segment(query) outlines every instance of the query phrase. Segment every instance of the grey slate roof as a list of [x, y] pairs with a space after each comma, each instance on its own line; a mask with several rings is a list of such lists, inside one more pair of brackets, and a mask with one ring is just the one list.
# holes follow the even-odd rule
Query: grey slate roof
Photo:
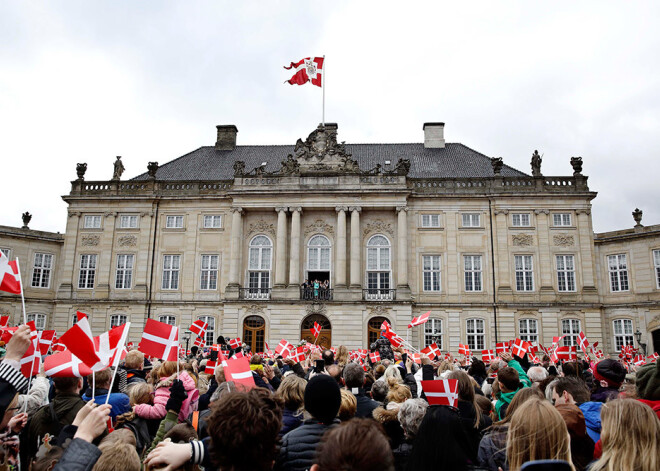
[[[400, 158], [410, 159], [411, 164], [409, 178], [459, 178], [492, 177], [493, 173], [490, 158], [459, 143], [447, 143], [445, 148], [427, 149], [421, 142], [411, 144], [346, 144], [346, 150], [358, 163], [361, 170], [369, 170], [380, 164], [386, 170], [385, 160], [391, 161], [390, 169], [394, 167]], [[157, 180], [233, 180], [233, 166], [235, 161], [244, 161], [247, 172], [267, 161], [266, 171], [273, 172], [281, 169], [281, 162], [294, 152], [294, 145], [251, 146], [238, 146], [232, 151], [218, 150], [213, 146], [202, 147], [165, 164], [159, 167], [156, 176]], [[502, 176], [528, 176], [524, 173], [505, 165], [502, 169]], [[146, 180], [149, 176], [145, 172], [132, 180]]]

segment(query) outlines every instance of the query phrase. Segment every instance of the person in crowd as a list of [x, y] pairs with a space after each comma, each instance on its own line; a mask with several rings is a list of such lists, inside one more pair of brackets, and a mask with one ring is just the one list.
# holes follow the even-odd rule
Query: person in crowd
[[[153, 405], [145, 404], [135, 405], [134, 410], [137, 416], [149, 419], [163, 419], [167, 413], [166, 404], [170, 394], [170, 387], [176, 378], [177, 364], [173, 361], [165, 361], [158, 369], [159, 380], [155, 387], [155, 389]], [[199, 393], [192, 377], [185, 371], [180, 371], [178, 380], [180, 379], [188, 396], [184, 402], [180, 412], [179, 419], [183, 421], [192, 411], [197, 409]]]
[[498, 420], [502, 420], [506, 414], [506, 409], [514, 396], [518, 390], [524, 387], [530, 387], [531, 383], [517, 360], [514, 360], [510, 353], [506, 352], [500, 355], [502, 359], [506, 362], [508, 366], [498, 370], [497, 375], [497, 385], [499, 389], [499, 395], [495, 407]]
[[202, 394], [201, 392], [199, 397], [198, 406], [198, 410], [201, 412], [208, 410], [211, 399], [219, 386], [225, 382], [224, 367], [218, 363], [214, 370], [214, 374], [210, 376], [207, 390]]
[[[482, 414], [487, 417], [490, 418], [493, 411], [493, 403], [486, 396], [477, 394], [475, 397], [475, 401]], [[491, 421], [492, 424], [492, 418]]]
[[144, 354], [137, 350], [131, 350], [126, 355], [122, 369], [126, 371], [127, 392], [135, 385], [142, 383], [146, 383], [146, 373], [144, 369]]
[[404, 433], [404, 440], [397, 446], [392, 449], [394, 457], [396, 471], [401, 471], [406, 469], [409, 455], [412, 449], [412, 445], [418, 433], [419, 427], [429, 405], [424, 399], [407, 399], [399, 408], [397, 416]]
[[[571, 463], [571, 455], [570, 440], [566, 424], [557, 410], [547, 400], [533, 397], [519, 406], [511, 417], [507, 440], [506, 453], [509, 471], [519, 471], [524, 463], [536, 460], [562, 460]], [[569, 466], [574, 470], [573, 464]]]
[[301, 378], [294, 374], [288, 374], [282, 381], [275, 395], [283, 402], [282, 421], [282, 428], [279, 434], [282, 436], [301, 425], [304, 419], [303, 413], [304, 411], [304, 396], [307, 383], [305, 379]]
[[348, 363], [344, 369], [343, 374], [344, 381], [347, 390], [351, 391], [352, 394], [356, 396], [357, 408], [355, 416], [362, 418], [371, 418], [374, 409], [376, 409], [379, 405], [377, 402], [369, 398], [364, 391], [365, 377], [365, 373], [362, 367], [356, 363]]
[[381, 363], [378, 363], [374, 365], [372, 370], [375, 380], [377, 381], [383, 376], [385, 372], [387, 367]]
[[471, 376], [476, 381], [479, 386], [483, 384], [487, 377], [488, 376], [484, 362], [475, 357], [474, 357], [471, 364], [468, 369], [467, 374]]
[[338, 384], [341, 388], [343, 385], [342, 379], [342, 375], [343, 371], [342, 368], [335, 364], [331, 364], [331, 365], [326, 366], [325, 371], [327, 374], [337, 381]]
[[305, 389], [304, 402], [306, 411], [312, 416], [297, 428], [282, 437], [281, 447], [274, 468], [275, 470], [292, 471], [306, 471], [313, 465], [316, 449], [324, 433], [334, 424], [339, 422], [336, 418], [341, 402], [341, 395], [339, 387], [333, 379], [326, 375], [319, 374], [310, 379]]
[[600, 414], [603, 403], [589, 401], [590, 394], [585, 383], [581, 380], [575, 377], [559, 377], [549, 385], [552, 403], [556, 405], [571, 404], [578, 406], [582, 413], [585, 421], [586, 431], [595, 444], [600, 439], [601, 425], [601, 419]]
[[[120, 429], [125, 428], [133, 432], [136, 442], [136, 448], [141, 456], [151, 442], [152, 439], [156, 434], [161, 421], [157, 419], [146, 419], [136, 416], [135, 412], [131, 409], [130, 411], [121, 415], [117, 416], [116, 421], [115, 429]], [[131, 408], [139, 404], [151, 404], [153, 400], [153, 391], [152, 386], [146, 383], [138, 383], [134, 384], [129, 393], [129, 403]]]
[[23, 356], [29, 347], [31, 341], [30, 328], [25, 325], [21, 325], [14, 333], [11, 339], [6, 346], [6, 352], [0, 367], [0, 415], [4, 415], [9, 406], [18, 392], [23, 392], [27, 389], [28, 381], [20, 372], [20, 362]]
[[604, 359], [597, 363], [593, 373], [596, 383], [595, 388], [592, 392], [590, 400], [604, 403], [610, 400], [618, 398], [618, 391], [624, 380], [627, 372], [624, 366], [618, 361], [611, 359]]
[[660, 361], [657, 361], [653, 364], [644, 366], [638, 369], [636, 373], [636, 388], [638, 399], [653, 409], [660, 420]]
[[339, 367], [343, 369], [349, 361], [349, 352], [347, 347], [343, 345], [340, 345], [337, 349], [336, 362]]
[[388, 379], [389, 389], [384, 407], [379, 407], [374, 410], [372, 414], [373, 418], [382, 425], [385, 432], [389, 439], [392, 449], [397, 448], [404, 440], [404, 432], [398, 419], [398, 412], [401, 405], [407, 400], [412, 398], [410, 390], [407, 386], [399, 383], [393, 376]]
[[533, 366], [528, 369], [526, 373], [528, 377], [532, 384], [532, 387], [540, 387], [540, 383], [548, 377], [548, 373], [546, 369], [540, 366]]
[[[88, 388], [82, 397], [83, 401], [87, 402], [93, 399], [99, 405], [106, 403], [106, 398], [108, 403], [112, 406], [110, 416], [114, 423], [117, 416], [125, 413], [130, 410], [130, 403], [129, 398], [126, 394], [120, 393], [111, 393], [109, 390], [113, 372], [110, 368], [104, 370], [95, 372], [87, 377]], [[92, 385], [95, 378], [95, 386], [94, 397], [92, 397]]]
[[318, 453], [311, 471], [394, 471], [394, 460], [387, 440], [379, 426], [371, 420], [365, 419], [354, 419], [340, 425], [328, 431], [324, 436], [320, 444]]
[[335, 360], [334, 353], [329, 349], [324, 349], [322, 353], [322, 358], [326, 367], [335, 364]]
[[581, 410], [574, 404], [556, 404], [555, 407], [565, 421], [570, 437], [571, 458], [574, 466], [577, 471], [584, 471], [593, 458], [594, 452], [594, 442], [587, 433], [587, 429], [584, 416]]
[[387, 397], [389, 391], [389, 387], [386, 381], [382, 381], [376, 380], [372, 386], [371, 391], [371, 398], [375, 401], [382, 405], [383, 405]]
[[50, 383], [43, 370], [43, 364], [40, 372], [37, 376], [33, 377], [30, 386], [30, 390], [25, 394], [19, 394], [17, 406], [19, 410], [24, 411], [31, 417], [39, 408], [48, 403], [48, 398], [50, 387]]
[[352, 393], [345, 389], [340, 389], [341, 397], [341, 401], [340, 408], [338, 413], [337, 418], [342, 422], [348, 421], [354, 417], [357, 409], [357, 402], [356, 398]]

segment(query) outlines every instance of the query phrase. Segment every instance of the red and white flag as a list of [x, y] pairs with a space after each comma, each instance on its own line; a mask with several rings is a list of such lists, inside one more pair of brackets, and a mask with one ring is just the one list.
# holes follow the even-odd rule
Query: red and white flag
[[138, 346], [138, 350], [147, 355], [167, 361], [177, 361], [177, 356], [179, 344], [178, 333], [178, 327], [174, 326], [151, 319], [147, 319], [143, 335], [141, 341]]
[[305, 350], [304, 346], [299, 346], [290, 354], [289, 358], [293, 360], [294, 362], [298, 363], [304, 360], [305, 358]]
[[458, 380], [454, 379], [441, 379], [439, 380], [421, 381], [421, 385], [429, 405], [442, 405], [456, 407], [456, 403], [458, 399]]
[[589, 343], [585, 334], [582, 331], [578, 333], [577, 340], [580, 347], [585, 354], [586, 355], [588, 355], [589, 351]]
[[0, 328], [4, 328], [8, 327], [9, 320], [10, 316], [6, 315], [7, 316], [1, 316], [0, 319]]
[[18, 267], [16, 261], [9, 261], [8, 257], [0, 250], [0, 291], [16, 294], [21, 294], [21, 282]]
[[459, 348], [458, 351], [459, 355], [462, 355], [469, 356], [470, 352], [468, 345], [459, 344]]
[[388, 337], [393, 347], [399, 347], [403, 345], [403, 338], [393, 332], [390, 332], [393, 334], [389, 337]]
[[643, 355], [636, 355], [633, 360], [633, 363], [637, 366], [641, 366], [646, 364], [646, 360]]
[[414, 326], [420, 325], [425, 323], [428, 321], [431, 311], [429, 311], [417, 317], [415, 317], [408, 326], [408, 328], [412, 328]]
[[276, 348], [275, 351], [276, 354], [281, 356], [286, 359], [290, 354], [291, 351], [293, 347], [292, 346], [289, 342], [284, 339], [282, 339]]
[[435, 342], [420, 351], [425, 354], [431, 359], [435, 359], [433, 358], [438, 357], [442, 354], [440, 349]]
[[418, 353], [414, 353], [409, 356], [412, 358], [413, 362], [417, 364], [421, 364], [421, 355]]
[[39, 374], [41, 356], [37, 347], [37, 339], [38, 338], [34, 337], [31, 342], [27, 350], [23, 356], [20, 361], [20, 365], [21, 373], [27, 378]]
[[115, 327], [97, 337], [94, 337], [94, 343], [97, 354], [100, 359], [100, 364], [90, 366], [93, 371], [98, 371], [104, 369], [109, 366], [116, 366], [121, 359], [125, 358], [127, 352], [125, 349], [125, 342], [129, 332], [130, 326], [130, 322], [123, 324]]
[[381, 331], [384, 330], [387, 332], [390, 332], [391, 330], [391, 326], [388, 321], [383, 321], [380, 328]]
[[38, 342], [38, 348], [41, 355], [46, 355], [55, 337], [56, 331], [54, 330], [39, 331]]
[[197, 336], [202, 337], [204, 336], [208, 327], [208, 323], [204, 322], [203, 320], [199, 319], [200, 320], [196, 320], [190, 327], [189, 330], [197, 335]]
[[83, 377], [92, 373], [92, 369], [88, 367], [79, 359], [68, 350], [67, 350], [45, 357], [44, 366], [45, 374], [50, 377]]
[[63, 344], [77, 357], [90, 368], [102, 361], [97, 353], [92, 332], [87, 317], [81, 319], [60, 337], [59, 341]]
[[560, 337], [554, 336], [553, 338], [552, 345], [551, 349], [554, 350], [559, 346], [559, 342], [565, 337], [563, 336], [558, 336]]
[[322, 87], [322, 82], [324, 58], [322, 57], [307, 57], [295, 63], [292, 61], [290, 66], [284, 66], [285, 69], [289, 70], [294, 69], [295, 73], [287, 82], [292, 85], [294, 84], [301, 85], [308, 83], [308, 82], [319, 87]]
[[369, 354], [369, 357], [372, 363], [376, 363], [382, 360], [378, 351], [376, 351]]
[[76, 322], [77, 322], [85, 318], [86, 319], [88, 319], [89, 318], [87, 314], [80, 311], [76, 311]]
[[224, 366], [224, 371], [227, 381], [232, 381], [238, 385], [242, 385], [244, 389], [250, 389], [256, 387], [248, 359], [245, 357], [235, 357], [226, 361], [226, 366]]
[[520, 339], [516, 338], [513, 343], [512, 346], [512, 354], [521, 358], [525, 356], [529, 347], [529, 343]]
[[239, 338], [234, 338], [236, 339], [231, 339], [229, 342], [229, 344], [232, 349], [236, 349], [240, 347], [241, 345], [241, 339]]
[[202, 348], [204, 348], [206, 344], [205, 339], [202, 337], [197, 337], [195, 340], [193, 345]]
[[482, 350], [482, 361], [487, 364], [492, 362], [495, 360], [496, 356], [493, 352], [493, 350]]
[[506, 343], [504, 342], [498, 342], [500, 343], [496, 343], [496, 353], [498, 356], [506, 352], [508, 348]]
[[560, 346], [555, 351], [555, 355], [557, 359], [568, 361], [572, 361], [577, 359], [577, 350], [576, 346]]
[[217, 364], [217, 361], [207, 360], [207, 361], [204, 372], [207, 374], [213, 375], [215, 373], [215, 369]]
[[310, 329], [315, 338], [318, 338], [321, 332], [322, 328], [322, 326], [315, 321], [314, 324], [313, 328]]

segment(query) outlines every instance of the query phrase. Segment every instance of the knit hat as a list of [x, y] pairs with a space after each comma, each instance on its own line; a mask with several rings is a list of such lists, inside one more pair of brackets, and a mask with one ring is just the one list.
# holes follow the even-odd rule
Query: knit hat
[[593, 373], [595, 378], [599, 381], [606, 381], [610, 387], [619, 388], [624, 380], [627, 372], [623, 365], [617, 361], [612, 359], [605, 359], [597, 363]]
[[655, 364], [646, 365], [637, 370], [636, 381], [638, 396], [643, 399], [655, 401], [660, 400], [660, 360], [656, 360]]
[[341, 401], [341, 395], [339, 387], [336, 381], [331, 376], [323, 374], [319, 374], [310, 379], [305, 389], [304, 398], [305, 409], [315, 418], [325, 423], [330, 423], [336, 417], [340, 407]]

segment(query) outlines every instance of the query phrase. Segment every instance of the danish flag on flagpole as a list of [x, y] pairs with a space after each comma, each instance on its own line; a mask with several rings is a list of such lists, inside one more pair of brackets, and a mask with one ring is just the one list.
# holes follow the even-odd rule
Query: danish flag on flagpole
[[7, 316], [1, 316], [0, 319], [0, 328], [4, 328], [8, 327], [9, 319], [10, 316], [6, 315]]
[[441, 351], [440, 349], [435, 342], [423, 349], [421, 352], [422, 353], [426, 354], [429, 358], [441, 356]]
[[16, 261], [9, 261], [8, 257], [0, 250], [0, 291], [2, 291], [14, 294], [21, 294], [21, 284], [19, 270]]
[[555, 358], [568, 361], [577, 360], [577, 351], [575, 346], [563, 346], [557, 348], [555, 352]]
[[520, 339], [517, 338], [513, 343], [512, 348], [512, 354], [521, 358], [525, 356], [529, 347], [529, 343]]
[[224, 371], [227, 381], [232, 381], [236, 384], [240, 384], [246, 389], [251, 389], [256, 387], [249, 363], [246, 357], [235, 358], [237, 357], [226, 360], [226, 366], [224, 366]]
[[499, 342], [501, 343], [496, 343], [496, 353], [499, 357], [499, 355], [506, 352], [507, 350], [507, 346], [505, 342]]
[[77, 357], [90, 368], [102, 361], [97, 354], [91, 329], [87, 318], [83, 317], [66, 332], [60, 337], [59, 341], [63, 344]]
[[292, 345], [287, 341], [283, 338], [278, 345], [275, 350], [275, 353], [282, 356], [282, 357], [286, 359], [289, 356], [292, 349]]
[[452, 407], [456, 407], [456, 403], [458, 398], [458, 394], [457, 390], [458, 386], [458, 380], [454, 379], [443, 379], [439, 380], [421, 381], [422, 388], [426, 396], [429, 405], [444, 405]]
[[375, 352], [371, 353], [370, 352], [369, 357], [372, 363], [376, 363], [382, 360], [378, 351]]
[[467, 345], [459, 344], [459, 347], [458, 351], [459, 355], [463, 355], [468, 356], [469, 354], [469, 348]]
[[202, 348], [204, 348], [206, 344], [205, 339], [201, 337], [197, 337], [195, 340], [193, 345]]
[[193, 322], [193, 323], [189, 328], [189, 330], [197, 335], [197, 336], [202, 337], [204, 336], [208, 327], [208, 323], [205, 322], [200, 319]]
[[41, 355], [46, 355], [55, 337], [56, 331], [54, 330], [47, 330], [39, 332], [38, 340], [38, 348]]
[[79, 359], [68, 350], [54, 354], [47, 357], [44, 362], [44, 366], [45, 374], [50, 377], [83, 377], [92, 373], [92, 369], [88, 367]]
[[98, 371], [107, 367], [116, 365], [119, 361], [125, 357], [127, 352], [124, 349], [125, 341], [130, 328], [130, 322], [114, 327], [109, 331], [102, 334], [94, 339], [95, 348], [100, 359], [100, 364], [91, 366], [93, 371]]
[[588, 354], [589, 343], [584, 332], [580, 331], [577, 337], [578, 342], [582, 350], [585, 354], [585, 355], [589, 355]]
[[285, 69], [289, 70], [294, 69], [295, 73], [289, 80], [285, 81], [292, 85], [296, 84], [301, 85], [308, 83], [322, 88], [323, 67], [324, 61], [324, 57], [308, 57], [296, 62], [291, 62], [290, 66], [284, 66]]
[[321, 332], [322, 328], [322, 326], [315, 321], [314, 324], [313, 328], [310, 329], [315, 338], [318, 338]]
[[304, 346], [299, 346], [291, 353], [290, 357], [294, 362], [298, 363], [305, 359], [305, 350]]
[[241, 346], [241, 342], [240, 338], [234, 338], [236, 339], [231, 339], [229, 342], [230, 347], [233, 349], [239, 348]]
[[38, 338], [34, 337], [31, 342], [26, 352], [23, 356], [20, 361], [20, 366], [21, 372], [27, 379], [39, 373], [41, 356], [37, 347], [37, 339]]
[[88, 320], [88, 316], [87, 314], [80, 311], [78, 311], [76, 312], [77, 322], [83, 319], [83, 318], [87, 318]]
[[425, 323], [428, 321], [431, 311], [429, 311], [415, 318], [414, 318], [408, 326], [408, 328], [412, 328], [414, 326], [420, 325]]
[[138, 346], [138, 350], [147, 355], [167, 361], [177, 361], [178, 348], [179, 344], [178, 333], [178, 326], [174, 326], [151, 319], [147, 319], [143, 335], [141, 341]]
[[215, 369], [217, 364], [217, 361], [207, 360], [207, 361], [204, 372], [207, 374], [213, 375], [215, 373]]
[[482, 350], [482, 361], [485, 363], [490, 363], [494, 361], [495, 360], [495, 356], [492, 350]]

